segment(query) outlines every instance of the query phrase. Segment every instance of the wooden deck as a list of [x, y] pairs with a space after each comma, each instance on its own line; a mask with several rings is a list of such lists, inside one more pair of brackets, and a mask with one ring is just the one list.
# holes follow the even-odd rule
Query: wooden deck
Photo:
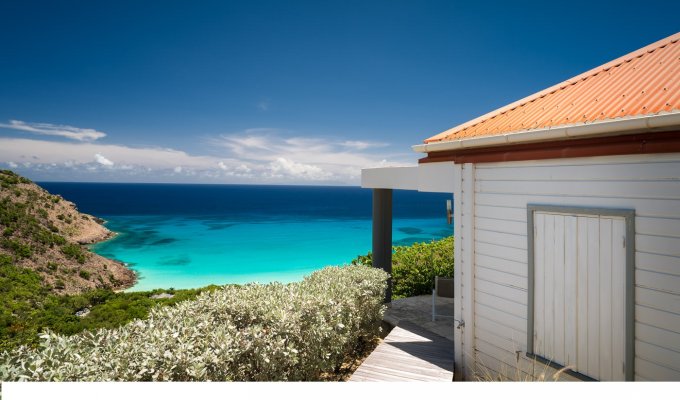
[[401, 322], [395, 327], [354, 373], [349, 381], [379, 381], [383, 382], [402, 381], [452, 381], [454, 360], [453, 345], [451, 341], [408, 322]]

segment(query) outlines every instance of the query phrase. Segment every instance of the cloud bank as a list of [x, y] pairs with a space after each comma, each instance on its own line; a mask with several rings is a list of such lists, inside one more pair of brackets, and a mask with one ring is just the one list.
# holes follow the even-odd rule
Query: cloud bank
[[404, 153], [392, 154], [385, 152], [387, 144], [380, 143], [336, 140], [318, 137], [286, 137], [284, 133], [273, 129], [252, 129], [241, 132], [211, 137], [205, 140], [205, 154], [190, 154], [182, 150], [159, 147], [133, 147], [122, 145], [104, 144], [87, 141], [68, 142], [9, 137], [0, 137], [0, 168], [8, 167], [37, 180], [157, 182], [247, 183], [270, 184], [359, 184], [361, 169], [379, 166], [402, 166], [412, 163], [413, 156]]

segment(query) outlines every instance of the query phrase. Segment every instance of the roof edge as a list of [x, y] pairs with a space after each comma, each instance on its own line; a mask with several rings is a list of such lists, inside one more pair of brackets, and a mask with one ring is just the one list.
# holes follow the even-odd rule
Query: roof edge
[[604, 64], [591, 69], [585, 72], [561, 82], [509, 104], [451, 128], [424, 140], [426, 144], [447, 136], [454, 132], [468, 128], [494, 116], [500, 115], [504, 113], [531, 101], [549, 94], [582, 80], [619, 65], [625, 62], [680, 40], [680, 32], [679, 32], [629, 53]]
[[680, 127], [680, 110], [667, 113], [619, 118], [589, 123], [584, 123], [565, 125], [540, 129], [519, 131], [493, 136], [474, 137], [449, 141], [422, 144], [411, 146], [415, 152], [424, 153], [493, 146], [497, 145], [526, 143], [540, 141], [582, 137], [616, 133], [623, 134], [630, 134], [645, 130], [675, 127]]

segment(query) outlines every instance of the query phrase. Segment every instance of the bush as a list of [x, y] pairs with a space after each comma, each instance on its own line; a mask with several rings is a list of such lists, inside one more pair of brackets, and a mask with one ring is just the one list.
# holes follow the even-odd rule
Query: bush
[[29, 258], [33, 253], [31, 246], [18, 240], [8, 239], [0, 239], [0, 247], [4, 248], [8, 250], [14, 254], [18, 258]]
[[25, 331], [30, 335], [38, 335], [38, 329], [33, 329], [26, 317], [32, 314], [41, 300], [48, 294], [42, 285], [42, 281], [39, 275], [34, 271], [13, 265], [13, 257], [0, 254], [0, 350], [4, 347], [5, 343], [14, 341], [19, 336], [23, 336]]
[[0, 181], [3, 187], [8, 187], [12, 185], [15, 185], [19, 183], [31, 183], [31, 181], [26, 178], [22, 177], [18, 175], [12, 171], [8, 170], [0, 170]]
[[[453, 236], [428, 243], [416, 243], [410, 246], [393, 246], [392, 267], [393, 289], [393, 298], [399, 298], [431, 294], [435, 276], [452, 277], [454, 272], [454, 240]], [[351, 262], [355, 265], [372, 265], [372, 257], [370, 251], [367, 255], [358, 257]]]
[[[3, 237], [0, 241], [0, 247], [9, 251], [17, 258], [29, 258], [35, 253], [43, 253], [48, 248], [66, 243], [65, 238], [57, 234], [58, 230], [50, 221], [43, 223], [32, 213], [34, 203], [30, 201], [26, 202], [13, 202], [7, 197], [0, 199], [0, 227], [4, 228], [2, 232]], [[46, 212], [42, 209], [37, 209], [36, 214], [43, 216]], [[27, 191], [29, 195], [35, 194], [35, 191]], [[0, 177], [4, 176], [0, 170]]]
[[[46, 328], [53, 332], [70, 335], [86, 330], [95, 330], [101, 328], [115, 328], [125, 324], [136, 318], [147, 318], [150, 309], [156, 306], [169, 306], [195, 297], [203, 291], [218, 289], [216, 285], [198, 289], [188, 289], [172, 291], [173, 298], [152, 299], [152, 295], [169, 291], [160, 289], [146, 292], [116, 293], [109, 289], [97, 289], [74, 295], [55, 295], [50, 293], [51, 287], [43, 283], [41, 277], [35, 272], [29, 269], [13, 265], [12, 257], [0, 255], [0, 352], [24, 345], [35, 348], [39, 345], [39, 332]], [[85, 317], [76, 317], [75, 313], [87, 306], [92, 311]], [[57, 279], [54, 285], [58, 289], [65, 289], [65, 284], [62, 279]], [[59, 265], [48, 261], [47, 268], [56, 270]]]
[[88, 271], [82, 270], [79, 271], [79, 276], [84, 279], [87, 280], [89, 280], [91, 275]]
[[112, 380], [135, 381], [230, 381], [317, 380], [321, 374], [338, 368], [347, 355], [351, 355], [367, 340], [373, 339], [378, 332], [384, 310], [383, 299], [387, 275], [380, 270], [357, 266], [344, 268], [330, 267], [316, 272], [300, 283], [233, 286], [203, 293], [194, 300], [184, 301], [173, 307], [153, 308], [146, 320], [136, 320], [120, 328], [81, 333], [68, 337], [48, 332], [43, 334], [40, 348], [33, 350], [24, 346], [0, 355], [0, 381], [30, 380], [65, 381], [95, 381]]
[[68, 257], [73, 259], [82, 264], [86, 261], [86, 255], [81, 246], [77, 244], [72, 243], [68, 243], [61, 247], [62, 253]]

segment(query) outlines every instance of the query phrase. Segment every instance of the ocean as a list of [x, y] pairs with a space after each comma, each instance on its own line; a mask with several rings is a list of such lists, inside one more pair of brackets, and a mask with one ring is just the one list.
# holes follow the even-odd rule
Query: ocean
[[[371, 248], [371, 223], [372, 191], [355, 187], [156, 184], [73, 183], [39, 182], [45, 189], [75, 203], [80, 211], [105, 219], [107, 227], [118, 234], [115, 238], [92, 246], [92, 250], [100, 255], [127, 263], [139, 275], [138, 283], [129, 290], [136, 291], [160, 288], [192, 288], [215, 284], [280, 281], [285, 282], [295, 281], [324, 266], [348, 264], [358, 255], [367, 253]], [[393, 198], [393, 245], [404, 245], [441, 238], [453, 234], [453, 227], [446, 222], [445, 203], [452, 195], [395, 190]]]

